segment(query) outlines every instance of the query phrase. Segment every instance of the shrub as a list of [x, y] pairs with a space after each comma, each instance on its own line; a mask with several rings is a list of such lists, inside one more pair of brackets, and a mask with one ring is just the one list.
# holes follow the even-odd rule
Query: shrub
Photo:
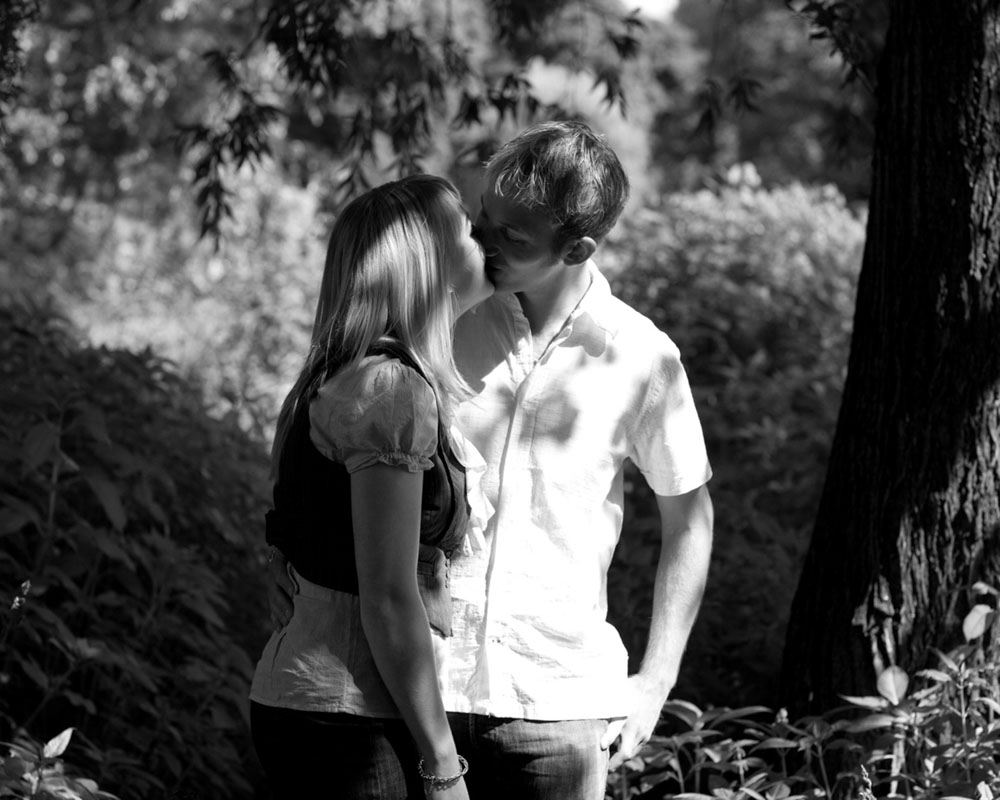
[[919, 686], [910, 694], [910, 677], [896, 666], [883, 670], [878, 681], [879, 696], [846, 698], [851, 704], [869, 712], [849, 725], [850, 732], [874, 736], [869, 744], [876, 788], [884, 788], [889, 794], [910, 797], [967, 797], [988, 800], [1000, 792], [1000, 664], [987, 658], [989, 637], [996, 635], [996, 589], [978, 583], [989, 602], [976, 604], [966, 616], [962, 627], [967, 641], [946, 654], [937, 652], [938, 667], [918, 671], [914, 677]]
[[5, 744], [6, 755], [0, 755], [0, 796], [10, 798], [37, 798], [41, 800], [56, 798], [63, 800], [116, 800], [115, 796], [99, 789], [96, 782], [88, 778], [72, 776], [67, 771], [61, 756], [69, 744], [73, 731], [70, 727], [43, 745], [22, 734], [12, 743]]
[[178, 378], [170, 364], [150, 353], [79, 346], [65, 324], [47, 310], [12, 307], [0, 310], [0, 591], [11, 595], [24, 580], [31, 580], [25, 603], [2, 618], [4, 643], [0, 651], [0, 739], [8, 740], [17, 728], [42, 739], [73, 725], [80, 734], [79, 760], [93, 777], [126, 800], [187, 792], [211, 798], [246, 797], [253, 768], [246, 717], [252, 653], [266, 637], [260, 518], [266, 498], [266, 453], [228, 421], [212, 419], [203, 409], [198, 388]]
[[947, 654], [940, 654], [940, 669], [922, 670], [914, 677], [924, 685], [907, 697], [909, 676], [896, 666], [883, 671], [878, 680], [878, 697], [844, 697], [848, 705], [791, 723], [785, 712], [757, 706], [703, 710], [692, 703], [673, 700], [665, 705], [657, 731], [640, 753], [609, 778], [607, 795], [611, 800], [681, 798], [685, 800], [813, 800], [882, 796], [912, 800], [939, 800], [945, 798], [992, 800], [1000, 791], [1000, 704], [998, 698], [1000, 667], [984, 658], [983, 639], [996, 631], [995, 590], [989, 588], [993, 605], [980, 604], [967, 615], [964, 626], [967, 642]]
[[[793, 186], [768, 190], [737, 184], [711, 191], [667, 196], [659, 209], [646, 209], [625, 220], [600, 263], [612, 272], [614, 293], [648, 316], [678, 344], [691, 382], [714, 470], [710, 487], [716, 510], [716, 536], [708, 588], [674, 694], [697, 702], [740, 705], [771, 701], [791, 598], [819, 497], [846, 365], [855, 285], [861, 257], [865, 224], [834, 189]], [[641, 477], [628, 473], [625, 531], [611, 575], [609, 602], [612, 620], [621, 628], [634, 661], [640, 658], [648, 627], [653, 571], [649, 566], [658, 550], [659, 534], [656, 507]]]

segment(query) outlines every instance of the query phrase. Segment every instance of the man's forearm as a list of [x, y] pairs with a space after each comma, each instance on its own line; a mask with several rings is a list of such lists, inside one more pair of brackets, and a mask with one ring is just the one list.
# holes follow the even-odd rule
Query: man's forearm
[[665, 699], [676, 682], [684, 650], [700, 606], [708, 574], [713, 534], [712, 504], [706, 487], [702, 487], [688, 498], [657, 498], [660, 506], [662, 533], [660, 554], [655, 578], [652, 617], [646, 650], [639, 673], [650, 688]]

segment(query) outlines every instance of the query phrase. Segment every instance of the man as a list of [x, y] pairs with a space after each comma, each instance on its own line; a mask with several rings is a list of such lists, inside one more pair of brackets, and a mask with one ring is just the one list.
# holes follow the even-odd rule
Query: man
[[[495, 511], [486, 532], [452, 560], [453, 633], [438, 676], [458, 748], [470, 763], [467, 784], [473, 799], [602, 800], [608, 772], [636, 754], [651, 734], [676, 677], [707, 575], [712, 535], [712, 507], [706, 484], [711, 475], [700, 425], [676, 346], [648, 320], [616, 299], [591, 258], [620, 215], [628, 195], [628, 182], [618, 158], [603, 140], [582, 123], [556, 122], [530, 127], [501, 148], [486, 166], [486, 187], [475, 224], [486, 249], [488, 276], [497, 288], [494, 297], [460, 319], [455, 332], [455, 360], [476, 395], [458, 408], [456, 423], [489, 464], [483, 485]], [[627, 655], [617, 632], [606, 621], [606, 576], [621, 529], [623, 494], [622, 468], [627, 457], [637, 465], [656, 495], [662, 532], [649, 639], [639, 673], [627, 677]]]

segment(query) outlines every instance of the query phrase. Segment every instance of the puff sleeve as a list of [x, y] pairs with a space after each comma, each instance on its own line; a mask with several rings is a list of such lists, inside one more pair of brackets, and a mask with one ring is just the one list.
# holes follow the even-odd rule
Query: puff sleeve
[[351, 473], [377, 463], [406, 467], [411, 473], [430, 469], [437, 444], [438, 415], [436, 398], [433, 389], [416, 371], [396, 360], [383, 356], [365, 358], [356, 366], [339, 372], [324, 384], [310, 406], [310, 434], [313, 444], [326, 457], [344, 464]]

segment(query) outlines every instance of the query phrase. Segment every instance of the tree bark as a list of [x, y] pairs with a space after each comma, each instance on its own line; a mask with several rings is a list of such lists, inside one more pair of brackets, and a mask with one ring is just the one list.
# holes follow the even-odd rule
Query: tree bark
[[839, 694], [873, 694], [876, 674], [893, 663], [911, 672], [933, 661], [931, 647], [947, 648], [958, 642], [972, 582], [1000, 583], [1000, 256], [1000, 0], [893, 0], [886, 46], [880, 65], [872, 186], [865, 253], [859, 283], [848, 375], [816, 525], [792, 607], [785, 648], [782, 684], [788, 706], [798, 712], [826, 710], [840, 704]]

